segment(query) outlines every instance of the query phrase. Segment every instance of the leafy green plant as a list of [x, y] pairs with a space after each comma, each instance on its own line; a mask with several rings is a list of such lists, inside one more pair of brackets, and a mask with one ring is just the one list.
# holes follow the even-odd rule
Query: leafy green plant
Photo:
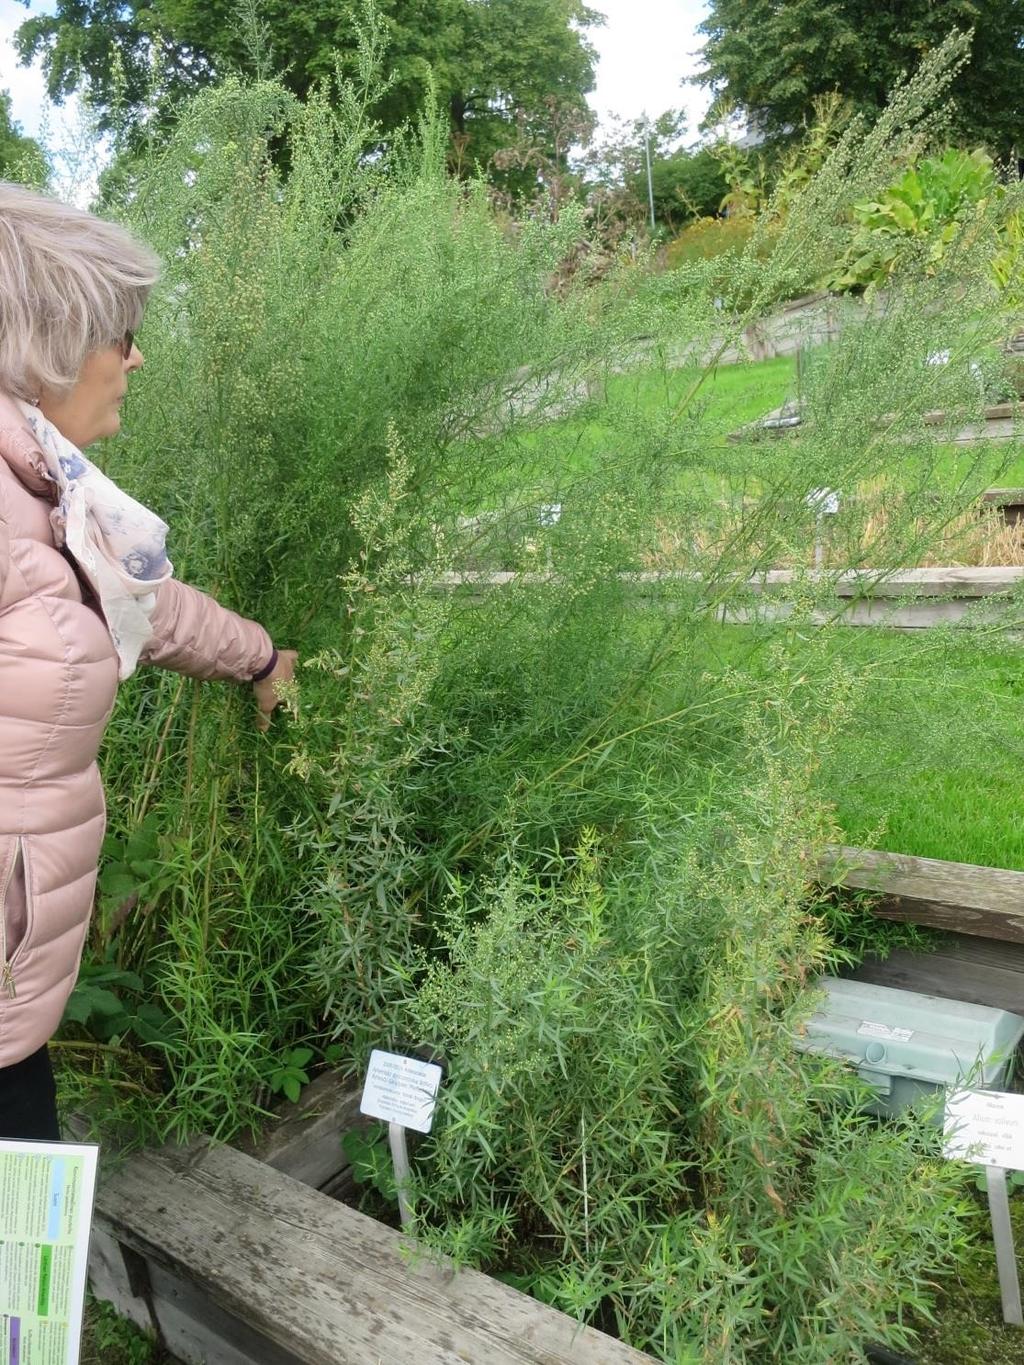
[[[1010, 1194], [1024, 1190], [1024, 1172], [1018, 1171], [1007, 1171], [1006, 1176], [1006, 1184]], [[984, 1167], [975, 1167], [975, 1188], [982, 1193], [987, 1191], [987, 1183]]]
[[310, 1078], [307, 1068], [314, 1055], [314, 1049], [307, 1047], [296, 1047], [288, 1050], [281, 1058], [277, 1069], [270, 1074], [268, 1085], [272, 1093], [283, 1093], [287, 1099], [294, 1103], [299, 1100], [303, 1086], [309, 1084]]
[[[451, 1063], [434, 1132], [416, 1152], [417, 1233], [458, 1259], [502, 1271], [669, 1360], [854, 1360], [866, 1338], [908, 1343], [907, 1315], [961, 1250], [959, 1185], [918, 1118], [885, 1129], [860, 1114], [863, 1091], [840, 1067], [802, 1062], [793, 1044], [813, 1003], [813, 976], [836, 959], [827, 909], [809, 886], [819, 844], [835, 837], [819, 772], [872, 679], [843, 633], [817, 624], [837, 615], [836, 578], [848, 566], [884, 576], [917, 559], [986, 484], [1000, 457], [987, 450], [950, 458], [921, 433], [930, 409], [962, 414], [981, 400], [965, 359], [996, 347], [1010, 320], [988, 274], [990, 241], [965, 233], [933, 266], [912, 260], [884, 312], [843, 307], [838, 337], [802, 369], [808, 425], [791, 443], [728, 442], [727, 399], [745, 414], [763, 373], [718, 374], [747, 332], [834, 262], [855, 203], [877, 200], [914, 146], [965, 45], [959, 38], [932, 56], [872, 129], [845, 127], [785, 209], [760, 215], [726, 262], [691, 260], [660, 276], [626, 255], [598, 278], [578, 266], [592, 245], [581, 206], [563, 204], [556, 221], [496, 219], [484, 188], [445, 175], [446, 124], [435, 117], [386, 147], [370, 121], [374, 74], [299, 104], [274, 83], [227, 82], [187, 107], [164, 147], [136, 163], [121, 210], [164, 251], [168, 269], [140, 336], [146, 357], [109, 470], [169, 519], [178, 570], [301, 650], [299, 682], [269, 735], [256, 734], [245, 694], [144, 673], [125, 687], [104, 755], [120, 864], [148, 891], [91, 943], [93, 957], [135, 975], [172, 1023], [158, 1073], [137, 1071], [138, 1050], [100, 1048], [95, 1091], [143, 1137], [234, 1134], [262, 1119], [274, 1091], [294, 1092], [325, 1045], [354, 1074], [371, 1046], [429, 1045]], [[756, 618], [765, 600], [747, 585], [778, 562], [808, 563], [808, 494], [825, 486], [845, 491], [833, 534], [838, 557], [819, 574], [797, 571], [783, 637], [752, 624], [741, 658], [729, 657], [720, 619]], [[886, 524], [869, 536], [862, 490], [892, 479]], [[128, 837], [145, 823], [158, 841], [128, 856]], [[673, 576], [649, 579], [670, 534]], [[499, 583], [467, 575], [501, 557]], [[847, 943], [867, 944], [865, 923], [843, 926]], [[940, 348], [958, 363], [927, 365]]]
[[79, 1025], [91, 1037], [104, 1044], [134, 1038], [139, 1043], [158, 1048], [169, 1046], [174, 1040], [173, 1028], [165, 1011], [152, 1001], [138, 998], [145, 994], [145, 985], [136, 973], [110, 965], [86, 963], [82, 968], [64, 1014], [64, 1024]]
[[950, 147], [941, 156], [925, 158], [911, 168], [877, 200], [860, 202], [854, 208], [854, 218], [859, 230], [841, 265], [829, 279], [829, 286], [838, 290], [882, 286], [913, 256], [922, 259], [925, 269], [933, 269], [970, 221], [980, 218], [989, 202], [1000, 195], [992, 159], [980, 149], [969, 153]]
[[114, 934], [125, 917], [137, 909], [143, 914], [147, 914], [173, 884], [176, 873], [173, 856], [170, 856], [169, 841], [162, 833], [158, 819], [151, 814], [146, 817], [124, 838], [110, 834], [104, 841], [102, 852], [102, 865], [98, 883], [101, 936], [108, 938]]
[[108, 1303], [90, 1297], [87, 1302], [83, 1335], [82, 1354], [83, 1365], [157, 1365], [166, 1360], [165, 1353], [159, 1349], [153, 1339], [117, 1313]]
[[354, 1129], [342, 1135], [341, 1146], [350, 1165], [353, 1178], [359, 1185], [367, 1185], [389, 1203], [397, 1203], [397, 1191], [388, 1143], [387, 1126], [382, 1124], [373, 1124], [363, 1128]]

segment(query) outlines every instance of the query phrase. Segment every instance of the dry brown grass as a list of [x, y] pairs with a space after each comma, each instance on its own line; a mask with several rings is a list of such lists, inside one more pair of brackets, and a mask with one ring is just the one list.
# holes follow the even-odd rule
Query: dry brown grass
[[[930, 547], [905, 567], [954, 566], [965, 567], [1024, 566], [1024, 522], [1008, 524], [1000, 508], [981, 503], [947, 523], [938, 533], [922, 516], [912, 522], [915, 538]], [[823, 567], [840, 569], [851, 563], [870, 566], [873, 547], [892, 544], [892, 520], [897, 514], [905, 522], [905, 516], [880, 493], [864, 495], [871, 505], [862, 511], [863, 520], [855, 532], [848, 525], [838, 529], [825, 522], [819, 546], [816, 524], [812, 517], [794, 528], [793, 544], [771, 557], [773, 568]], [[766, 552], [769, 543], [743, 531], [751, 508], [718, 509], [714, 525], [705, 525], [696, 534], [689, 528], [683, 531], [664, 521], [657, 524], [656, 539], [644, 563], [652, 571], [693, 568], [696, 561], [714, 559], [739, 538], [754, 551]], [[906, 538], [905, 526], [900, 539]]]

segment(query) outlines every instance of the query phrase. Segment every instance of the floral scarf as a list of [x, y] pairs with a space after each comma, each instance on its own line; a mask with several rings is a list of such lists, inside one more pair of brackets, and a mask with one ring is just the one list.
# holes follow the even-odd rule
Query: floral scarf
[[156, 588], [172, 576], [173, 568], [165, 553], [167, 526], [160, 518], [122, 491], [72, 444], [35, 406], [19, 401], [18, 405], [41, 449], [49, 475], [59, 490], [59, 500], [50, 517], [58, 547], [66, 546], [96, 595], [118, 655], [120, 679], [128, 678], [134, 671], [143, 649], [152, 637], [151, 619], [156, 603]]

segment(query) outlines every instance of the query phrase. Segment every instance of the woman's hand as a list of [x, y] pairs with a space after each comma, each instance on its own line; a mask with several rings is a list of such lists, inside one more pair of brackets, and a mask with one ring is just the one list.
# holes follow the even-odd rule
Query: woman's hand
[[254, 682], [253, 686], [258, 708], [256, 723], [258, 729], [264, 731], [269, 730], [271, 715], [282, 699], [276, 685], [293, 681], [298, 654], [293, 650], [280, 650], [278, 654], [277, 662], [272, 672], [258, 682]]

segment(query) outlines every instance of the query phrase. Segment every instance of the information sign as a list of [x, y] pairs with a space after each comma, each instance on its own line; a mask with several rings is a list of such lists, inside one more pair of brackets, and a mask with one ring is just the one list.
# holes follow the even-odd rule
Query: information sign
[[1024, 1170], [1024, 1095], [1003, 1092], [960, 1090], [949, 1094], [946, 1100], [945, 1123], [945, 1149], [947, 1157], [961, 1159], [981, 1165], [1013, 1170]]
[[400, 1125], [427, 1134], [431, 1129], [442, 1072], [441, 1066], [414, 1058], [375, 1049], [371, 1054], [359, 1111], [370, 1117]]
[[79, 1365], [89, 1246], [99, 1149], [91, 1145], [0, 1140], [0, 1365]]

